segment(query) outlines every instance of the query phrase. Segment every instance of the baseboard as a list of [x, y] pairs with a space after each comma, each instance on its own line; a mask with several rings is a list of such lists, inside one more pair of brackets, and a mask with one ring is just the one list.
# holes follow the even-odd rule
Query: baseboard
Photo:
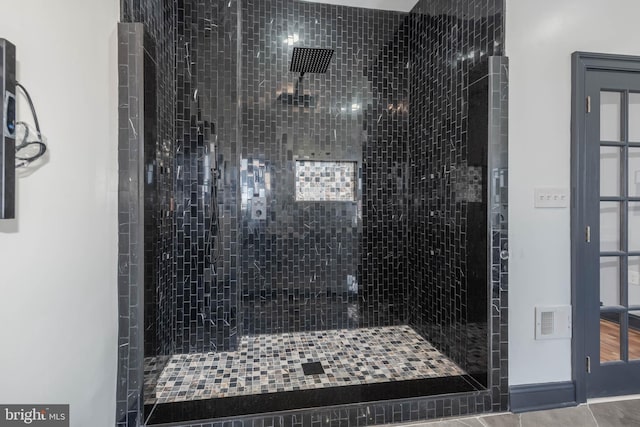
[[565, 382], [558, 382], [510, 386], [510, 410], [515, 413], [576, 406], [575, 384], [570, 381]]

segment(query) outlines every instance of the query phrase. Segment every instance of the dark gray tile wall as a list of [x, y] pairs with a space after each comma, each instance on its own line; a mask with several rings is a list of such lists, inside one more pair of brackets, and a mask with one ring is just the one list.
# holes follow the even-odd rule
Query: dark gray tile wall
[[490, 105], [488, 113], [489, 121], [489, 160], [488, 164], [489, 178], [489, 224], [491, 236], [490, 249], [490, 310], [489, 370], [490, 388], [492, 395], [493, 407], [495, 411], [507, 409], [509, 404], [508, 385], [508, 260], [509, 256], [508, 235], [508, 95], [509, 66], [507, 57], [491, 57], [489, 61], [489, 87]]
[[[408, 102], [406, 14], [290, 0], [242, 0], [242, 60], [241, 219], [240, 264], [241, 279], [242, 333], [247, 334], [275, 333], [397, 324], [404, 322], [405, 268], [402, 245], [406, 229], [403, 168], [407, 139]], [[306, 160], [350, 160], [358, 163], [361, 184], [355, 202], [302, 202], [295, 199], [295, 161]], [[307, 74], [299, 82], [299, 74], [288, 72], [294, 47], [330, 48], [336, 51], [326, 74]], [[255, 208], [264, 205], [265, 217], [256, 217]], [[295, 85], [307, 106], [295, 96]]]
[[[468, 117], [466, 134], [467, 146], [467, 173], [456, 184], [456, 194], [464, 193], [467, 199], [467, 227], [466, 231], [468, 267], [466, 273], [466, 295], [467, 299], [466, 323], [460, 323], [466, 338], [466, 359], [465, 370], [487, 387], [488, 345], [488, 307], [489, 293], [488, 270], [486, 263], [488, 259], [489, 237], [487, 216], [488, 208], [488, 161], [489, 129], [489, 58], [483, 58], [469, 69], [467, 96], [466, 104]], [[473, 260], [486, 260], [482, 264]]]
[[[363, 220], [361, 247], [360, 281], [361, 285], [361, 326], [380, 326], [407, 322], [408, 311], [407, 298], [408, 277], [410, 269], [407, 256], [408, 222], [408, 178], [406, 166], [409, 140], [409, 20], [407, 14], [395, 15], [391, 32], [386, 33], [387, 40], [374, 55], [363, 69], [373, 93], [373, 100], [363, 125], [368, 134], [363, 149], [363, 190], [362, 194]], [[378, 37], [379, 24], [371, 24], [363, 29], [371, 40]]]
[[175, 350], [174, 338], [175, 308], [174, 282], [175, 278], [175, 227], [173, 217], [174, 180], [173, 176], [175, 96], [174, 91], [174, 1], [146, 2], [121, 0], [121, 22], [140, 22], [140, 24], [122, 24], [119, 28], [119, 111], [120, 115], [119, 158], [120, 178], [119, 229], [119, 265], [120, 311], [117, 421], [118, 425], [137, 425], [141, 420], [142, 410], [143, 356], [168, 356], [158, 359], [161, 365]]
[[144, 128], [139, 129], [139, 135], [144, 141], [144, 261], [145, 293], [144, 298], [144, 316], [145, 356], [171, 355], [175, 350], [175, 245], [174, 194], [175, 88], [175, 5], [173, 0], [151, 1], [121, 0], [122, 22], [141, 22], [144, 28], [144, 69], [137, 70], [144, 85], [140, 100], [144, 106]]
[[[177, 145], [176, 149], [177, 301], [176, 343], [179, 352], [209, 351], [234, 349], [239, 331], [250, 334], [396, 324], [405, 322], [405, 266], [401, 243], [405, 237], [407, 216], [403, 214], [405, 178], [402, 172], [406, 144], [408, 112], [406, 14], [281, 0], [254, 2], [208, 0], [177, 2]], [[361, 170], [361, 198], [355, 203], [295, 202], [295, 159], [357, 160]], [[297, 77], [287, 71], [291, 52], [290, 36], [293, 44], [337, 49], [328, 75], [306, 75], [301, 91], [313, 95], [316, 106], [310, 109], [283, 103], [282, 92], [292, 91]], [[211, 164], [204, 164], [212, 148], [216, 150], [217, 202], [205, 184]], [[253, 220], [253, 209], [257, 202], [266, 202], [266, 220]], [[241, 31], [242, 70], [238, 70], [238, 27]], [[240, 117], [236, 109], [239, 82], [242, 88]], [[368, 34], [374, 30], [382, 36], [372, 41]], [[240, 121], [241, 140], [236, 133]], [[237, 6], [242, 6], [240, 23]]]
[[[295, 298], [284, 314], [268, 305], [255, 311], [241, 312], [241, 299], [248, 288], [238, 254], [254, 254], [257, 264], [278, 261], [269, 251], [282, 253], [283, 243], [299, 244], [301, 235], [327, 214], [343, 215], [324, 225], [336, 231], [337, 244], [353, 240], [354, 229], [363, 242], [348, 253], [359, 254], [355, 279], [346, 279], [347, 290], [357, 283], [359, 295], [317, 299], [328, 318], [347, 326], [381, 325], [411, 319], [413, 325], [464, 365], [463, 351], [468, 350], [470, 313], [468, 243], [469, 206], [477, 202], [477, 171], [471, 170], [465, 129], [468, 125], [464, 102], [471, 72], [485, 56], [502, 52], [502, 2], [468, 0], [457, 2], [422, 0], [409, 17], [389, 12], [358, 11], [336, 6], [300, 4], [295, 15], [278, 15], [278, 4], [289, 12], [289, 0], [275, 0], [265, 14], [281, 21], [273, 32], [288, 38], [272, 50], [286, 52], [289, 34], [322, 34], [322, 22], [344, 22], [368, 33], [384, 28], [382, 42], [363, 41], [367, 53], [353, 51], [350, 34], [327, 34], [327, 40], [341, 40], [348, 53], [334, 88], [326, 77], [308, 75], [308, 88], [315, 90], [328, 84], [332, 95], [311, 112], [275, 103], [277, 85], [293, 82], [292, 75], [281, 81], [267, 67], [258, 82], [248, 78], [250, 67], [238, 70], [240, 52], [248, 64], [250, 45], [259, 66], [259, 55], [272, 49], [259, 37], [250, 44], [248, 22], [238, 20], [243, 3], [209, 0], [196, 2], [172, 0], [162, 1], [163, 13], [158, 13], [158, 2], [123, 0], [123, 20], [145, 21], [145, 55], [124, 54], [141, 51], [139, 33], [120, 46], [120, 155], [129, 156], [144, 129], [144, 137], [157, 141], [155, 186], [145, 186], [143, 193], [158, 194], [145, 202], [161, 208], [159, 217], [145, 215], [144, 220], [173, 227], [174, 241], [164, 228], [152, 238], [163, 248], [137, 256], [157, 260], [161, 252], [170, 260], [145, 271], [154, 288], [145, 290], [146, 332], [152, 349], [184, 352], [232, 349], [245, 315], [253, 332], [297, 329]], [[490, 80], [493, 100], [491, 149], [499, 153], [482, 172], [498, 178], [480, 183], [501, 197], [491, 199], [492, 250], [490, 340], [490, 391], [470, 395], [366, 405], [240, 420], [228, 425], [311, 425], [322, 422], [331, 425], [365, 425], [507, 409], [507, 384], [506, 95], [507, 79], [506, 62], [499, 63]], [[121, 317], [118, 382], [118, 425], [138, 425], [141, 381], [141, 278], [131, 271], [142, 234], [128, 223], [143, 204], [130, 187], [121, 187], [119, 284]], [[280, 192], [293, 172], [277, 162], [292, 162], [294, 146], [306, 157], [339, 159], [351, 155], [361, 166], [360, 205], [355, 207], [356, 216], [348, 209], [309, 207], [313, 214], [286, 225], [278, 217], [287, 209]], [[257, 166], [252, 183], [264, 186], [264, 174], [273, 172], [276, 217], [270, 221], [286, 238], [279, 243], [265, 226], [251, 219], [249, 197], [243, 207], [240, 182], [242, 159], [247, 159], [247, 190], [250, 164]], [[148, 99], [153, 91], [133, 76], [145, 59], [155, 66], [156, 98], [143, 101], [155, 106], [155, 133], [148, 133], [134, 110], [146, 88]], [[322, 232], [313, 238], [326, 246], [318, 259], [333, 260], [352, 271], [353, 260], [344, 260]], [[273, 113], [276, 148], [263, 133], [254, 134]], [[247, 90], [263, 82], [272, 89], [264, 94], [277, 112], [266, 111], [267, 100]], [[323, 272], [326, 289], [346, 287], [337, 274]], [[279, 282], [256, 267], [253, 273], [260, 286]], [[146, 182], [135, 169], [123, 169], [121, 156], [121, 186], [135, 174], [139, 183]], [[288, 287], [277, 290], [274, 301], [285, 304], [289, 298]], [[348, 130], [349, 144], [340, 145], [337, 137], [340, 126]], [[275, 71], [284, 75], [285, 58], [274, 55]], [[362, 95], [361, 110], [349, 111], [354, 95]], [[250, 251], [251, 232], [265, 251]], [[169, 77], [174, 71], [175, 99], [171, 103]], [[341, 108], [333, 119], [327, 114], [328, 105]], [[304, 138], [307, 128], [310, 135], [326, 135], [313, 142]], [[253, 131], [251, 143], [239, 145], [240, 131], [244, 140]], [[312, 277], [302, 270], [286, 278]], [[174, 121], [166, 119], [170, 106], [175, 106]], [[173, 274], [180, 279], [165, 289]], [[357, 218], [357, 228], [343, 219]], [[349, 117], [341, 119], [343, 102]], [[268, 320], [250, 322], [265, 313]], [[167, 66], [174, 54], [175, 71]], [[350, 151], [353, 142], [359, 144], [359, 151]], [[304, 296], [309, 284], [298, 286]], [[318, 319], [303, 327], [317, 327]], [[146, 160], [154, 156], [147, 149]]]
[[351, 405], [342, 407], [324, 408], [316, 408], [311, 410], [263, 415], [238, 419], [188, 424], [171, 424], [172, 426], [189, 427], [316, 427], [324, 426], [329, 427], [350, 427], [380, 425], [394, 423], [406, 423], [429, 419], [477, 414], [492, 411], [491, 395], [485, 390], [469, 393], [448, 395], [443, 397], [419, 398], [414, 399]]
[[116, 412], [116, 425], [120, 427], [136, 425], [141, 421], [143, 401], [141, 397], [141, 388], [143, 384], [143, 372], [144, 344], [142, 327], [143, 323], [144, 269], [144, 213], [142, 209], [144, 202], [143, 180], [144, 158], [143, 138], [141, 132], [144, 127], [143, 104], [144, 88], [142, 72], [144, 62], [143, 43], [143, 26], [139, 24], [120, 24], [118, 27], [119, 119], [118, 148], [119, 182], [118, 211], [119, 235], [118, 276], [119, 325]]
[[177, 233], [176, 262], [176, 352], [181, 353], [234, 350], [237, 346], [239, 269], [238, 163], [236, 150], [238, 126], [238, 5], [236, 0], [178, 0], [176, 12], [176, 97], [176, 228]]
[[[490, 315], [487, 327], [477, 335], [468, 333], [469, 327], [464, 331], [475, 339], [484, 340], [489, 336], [489, 375], [488, 390], [441, 397], [405, 400], [329, 408], [318, 408], [311, 410], [218, 421], [193, 424], [187, 427], [315, 426], [361, 426], [408, 422], [445, 417], [503, 411], [508, 410], [508, 273], [507, 269], [508, 249], [507, 233], [508, 229], [507, 205], [508, 171], [508, 60], [503, 57], [491, 57], [479, 60], [469, 68], [469, 76], [484, 81], [482, 89], [473, 93], [467, 93], [467, 102], [486, 102], [485, 106], [476, 105], [466, 110], [474, 114], [473, 123], [468, 123], [466, 130], [471, 134], [468, 141], [481, 141], [485, 149], [470, 148], [468, 159], [475, 168], [482, 157], [485, 175], [483, 179], [484, 203], [475, 202], [488, 210], [489, 223], [484, 225], [482, 230], [474, 230], [476, 234], [491, 232], [492, 240], [490, 244], [491, 274], [491, 286], [488, 290], [486, 282], [480, 291], [488, 293], [483, 300], [491, 299]], [[475, 92], [476, 81], [468, 81], [466, 89]], [[478, 323], [477, 314], [472, 307], [469, 318]], [[474, 191], [467, 191], [466, 196], [471, 198]], [[474, 344], [469, 350], [476, 349]]]
[[419, 331], [440, 350], [464, 368], [468, 365], [469, 344], [477, 333], [486, 338], [487, 298], [473, 298], [471, 294], [487, 291], [486, 257], [477, 256], [483, 252], [474, 236], [486, 240], [487, 229], [473, 230], [486, 209], [487, 140], [480, 140], [481, 148], [469, 145], [468, 131], [469, 127], [468, 106], [471, 71], [489, 56], [501, 54], [503, 49], [503, 5], [501, 0], [473, 0], [459, 1], [421, 0], [412, 11], [409, 49], [411, 58], [409, 139], [408, 160], [409, 200], [408, 255], [412, 273], [408, 278], [409, 324]]

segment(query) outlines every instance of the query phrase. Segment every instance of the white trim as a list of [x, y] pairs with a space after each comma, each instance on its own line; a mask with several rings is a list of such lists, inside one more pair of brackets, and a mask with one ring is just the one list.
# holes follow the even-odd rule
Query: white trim
[[633, 394], [629, 395], [615, 396], [588, 399], [586, 403], [590, 405], [592, 404], [603, 403], [632, 400], [640, 399], [640, 394]]
[[417, 4], [418, 0], [397, 0], [393, 1], [385, 0], [302, 0], [304, 1], [338, 5], [355, 7], [373, 9], [388, 10], [404, 12], [409, 12]]

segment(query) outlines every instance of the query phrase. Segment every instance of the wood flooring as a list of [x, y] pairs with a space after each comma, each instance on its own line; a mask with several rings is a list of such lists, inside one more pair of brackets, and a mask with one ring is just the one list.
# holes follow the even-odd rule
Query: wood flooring
[[[600, 322], [600, 357], [602, 362], [621, 360], [620, 353], [620, 329], [618, 324], [609, 320], [601, 319]], [[629, 329], [629, 360], [633, 360], [640, 359], [640, 331]]]

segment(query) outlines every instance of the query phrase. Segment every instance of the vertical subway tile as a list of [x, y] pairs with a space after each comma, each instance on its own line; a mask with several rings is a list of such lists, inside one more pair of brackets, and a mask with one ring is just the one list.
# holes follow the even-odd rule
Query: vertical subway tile
[[[235, 350], [239, 335], [409, 324], [466, 369], [478, 339], [492, 332], [491, 365], [497, 376], [490, 393], [413, 400], [418, 406], [369, 404], [236, 420], [235, 425], [296, 425], [298, 415], [312, 425], [364, 425], [507, 408], [506, 341], [508, 274], [503, 254], [508, 250], [506, 214], [489, 217], [492, 230], [492, 319], [477, 322], [472, 311], [476, 296], [473, 222], [479, 207], [479, 187], [489, 171], [502, 174], [499, 209], [506, 207], [506, 63], [498, 63], [490, 80], [500, 87], [501, 103], [490, 142], [500, 155], [485, 165], [475, 161], [468, 104], [472, 75], [488, 57], [503, 54], [503, 1], [467, 0], [460, 2], [420, 0], [410, 14], [286, 0], [169, 0], [161, 3], [149, 0], [121, 0], [122, 22], [142, 22], [145, 34], [122, 27], [120, 53], [120, 210], [119, 302], [121, 306], [117, 424], [137, 425], [141, 412], [141, 350], [162, 365], [170, 354]], [[358, 182], [356, 202], [295, 201], [295, 165], [297, 161], [356, 161]], [[335, 49], [327, 74], [306, 74], [295, 93], [299, 76], [287, 71], [293, 45]]]

